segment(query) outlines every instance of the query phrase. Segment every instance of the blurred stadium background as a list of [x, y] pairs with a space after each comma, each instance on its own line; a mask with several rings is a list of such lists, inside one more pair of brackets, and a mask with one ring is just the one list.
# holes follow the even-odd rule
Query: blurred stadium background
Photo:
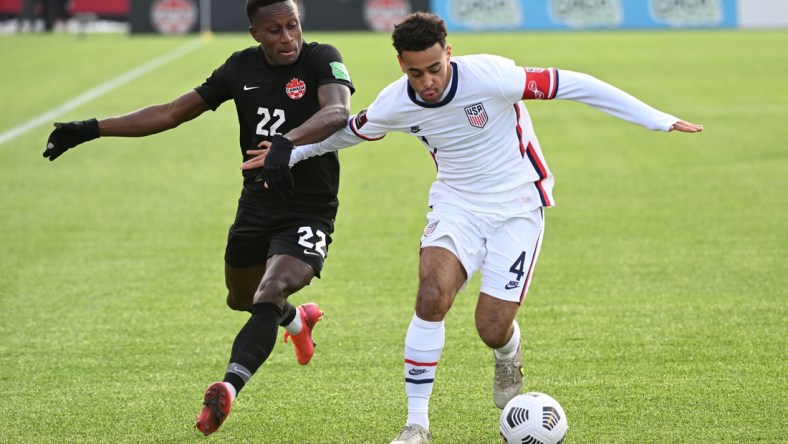
[[[463, 30], [483, 31], [552, 29], [683, 28], [770, 28], [788, 26], [788, 5], [781, 0], [474, 0], [299, 0], [305, 30], [367, 30], [386, 31], [405, 14], [418, 10], [431, 10], [447, 20], [450, 31]], [[201, 0], [0, 0], [0, 19], [4, 33], [52, 30], [77, 32], [114, 30], [119, 32], [177, 34], [192, 32], [235, 32], [246, 27], [246, 19], [237, 2]]]
[[[298, 294], [295, 303], [317, 300], [328, 314], [316, 333], [319, 346], [310, 366], [298, 367], [289, 347], [281, 344], [242, 395], [222, 431], [206, 439], [192, 428], [205, 386], [222, 375], [233, 337], [247, 316], [226, 309], [221, 271], [224, 242], [240, 185], [235, 111], [230, 103], [172, 131], [140, 139], [101, 138], [48, 163], [40, 155], [53, 121], [113, 115], [167, 100], [197, 85], [232, 52], [252, 44], [240, 0], [71, 0], [63, 15], [47, 25], [39, 5], [37, 22], [20, 27], [21, 1], [0, 0], [0, 361], [0, 443], [135, 443], [144, 442], [381, 443], [399, 430], [405, 411], [402, 384], [402, 341], [415, 295], [418, 239], [423, 228], [427, 192], [435, 167], [416, 141], [399, 134], [340, 153], [343, 173], [337, 227], [323, 277]], [[574, 103], [528, 103], [536, 130], [556, 179], [557, 206], [548, 211], [545, 244], [525, 306], [518, 315], [526, 346], [526, 389], [548, 392], [562, 402], [569, 418], [569, 443], [784, 443], [788, 413], [788, 229], [788, 82], [788, 2], [781, 0], [302, 0], [306, 40], [332, 43], [341, 50], [357, 88], [352, 104], [354, 112], [367, 105], [382, 87], [400, 76], [387, 32], [408, 11], [430, 9], [447, 19], [455, 55], [483, 52], [499, 54], [532, 66], [552, 66], [591, 73], [672, 114], [707, 126], [698, 136], [651, 133]], [[491, 355], [478, 339], [472, 323], [478, 276], [458, 297], [447, 321], [447, 340], [432, 404], [435, 443], [498, 443], [497, 410], [490, 401]]]

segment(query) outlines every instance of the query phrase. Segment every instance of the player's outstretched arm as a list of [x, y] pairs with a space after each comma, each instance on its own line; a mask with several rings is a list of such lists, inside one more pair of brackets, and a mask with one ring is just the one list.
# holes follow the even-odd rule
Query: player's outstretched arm
[[[357, 136], [350, 128], [349, 124], [321, 142], [298, 146], [293, 149], [290, 155], [289, 166], [292, 166], [299, 162], [308, 158], [332, 152], [358, 144], [366, 140]], [[241, 164], [241, 170], [248, 170], [262, 167], [266, 158], [269, 154], [270, 142], [264, 141], [259, 144], [257, 149], [247, 150], [245, 154], [256, 156]], [[351, 116], [348, 122], [353, 120], [356, 116]]]
[[702, 126], [690, 123], [656, 109], [622, 90], [590, 75], [566, 70], [560, 70], [559, 75], [558, 90], [555, 98], [571, 100], [584, 103], [613, 116], [639, 125], [651, 130], [689, 132], [694, 133], [702, 130]]
[[94, 119], [64, 123], [59, 121], [54, 124], [55, 128], [50, 134], [43, 156], [50, 160], [54, 160], [71, 148], [99, 137], [115, 136], [120, 137], [140, 137], [161, 132], [175, 127], [198, 116], [209, 109], [208, 105], [196, 91], [192, 90], [178, 97], [169, 103], [145, 107], [127, 114], [100, 120]]
[[327, 138], [344, 127], [350, 114], [350, 108], [351, 92], [349, 87], [343, 84], [329, 83], [318, 87], [318, 100], [321, 108], [302, 124], [283, 135], [295, 145], [304, 145], [321, 141]]
[[320, 109], [302, 124], [283, 135], [274, 135], [270, 143], [263, 141], [257, 147], [262, 148], [267, 144], [268, 150], [246, 150], [247, 154], [257, 156], [243, 163], [241, 169], [264, 168], [254, 180], [258, 182], [264, 182], [264, 186], [279, 194], [283, 199], [287, 199], [293, 193], [294, 183], [290, 169], [290, 160], [291, 154], [296, 144], [304, 144], [316, 142], [323, 140], [344, 126], [349, 115], [351, 90], [344, 84], [326, 84], [318, 87], [318, 98]]

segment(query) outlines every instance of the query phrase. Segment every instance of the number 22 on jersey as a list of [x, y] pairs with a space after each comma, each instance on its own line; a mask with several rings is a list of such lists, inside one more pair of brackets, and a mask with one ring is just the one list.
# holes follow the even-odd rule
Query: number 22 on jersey
[[273, 112], [267, 108], [263, 107], [259, 107], [257, 111], [258, 115], [262, 116], [261, 120], [258, 124], [256, 130], [256, 135], [267, 136], [273, 136], [281, 133], [277, 132], [278, 128], [286, 121], [284, 110], [280, 109], [273, 109]]

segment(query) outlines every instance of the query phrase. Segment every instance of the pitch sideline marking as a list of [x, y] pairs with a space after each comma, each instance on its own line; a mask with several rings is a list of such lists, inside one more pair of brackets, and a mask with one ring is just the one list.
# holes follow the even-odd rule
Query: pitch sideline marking
[[74, 98], [51, 110], [9, 130], [0, 134], [0, 146], [5, 143], [45, 123], [51, 123], [64, 114], [113, 90], [139, 77], [179, 58], [189, 53], [203, 45], [204, 40], [196, 40], [179, 47], [157, 58], [153, 59], [114, 78]]

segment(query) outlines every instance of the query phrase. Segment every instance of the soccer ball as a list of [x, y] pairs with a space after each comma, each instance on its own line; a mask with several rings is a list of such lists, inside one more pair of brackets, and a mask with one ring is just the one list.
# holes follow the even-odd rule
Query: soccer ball
[[499, 429], [504, 441], [508, 444], [558, 444], [562, 443], [568, 428], [566, 416], [560, 404], [553, 398], [547, 394], [536, 392], [529, 392], [515, 397], [508, 402], [501, 414], [499, 424]]

